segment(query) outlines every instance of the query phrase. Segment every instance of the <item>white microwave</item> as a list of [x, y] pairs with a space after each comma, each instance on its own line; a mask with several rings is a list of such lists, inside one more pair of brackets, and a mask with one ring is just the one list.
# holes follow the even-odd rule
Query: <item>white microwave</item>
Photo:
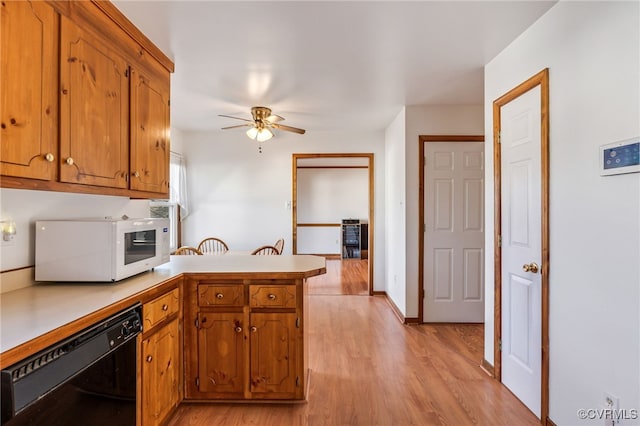
[[35, 263], [35, 281], [115, 282], [148, 270], [170, 261], [169, 223], [168, 219], [159, 218], [121, 219], [102, 218], [98, 219], [42, 220], [36, 222]]

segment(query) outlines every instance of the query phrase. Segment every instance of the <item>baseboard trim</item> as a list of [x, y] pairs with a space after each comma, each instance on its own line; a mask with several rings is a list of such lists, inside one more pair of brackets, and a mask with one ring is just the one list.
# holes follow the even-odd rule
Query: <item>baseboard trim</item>
[[485, 359], [483, 358], [481, 362], [480, 366], [486, 373], [492, 377], [495, 377], [494, 366]]
[[546, 426], [557, 426], [547, 415], [546, 420]]
[[418, 318], [412, 317], [405, 317], [400, 310], [395, 304], [391, 298], [389, 297], [385, 291], [374, 291], [373, 294], [375, 296], [383, 296], [391, 308], [393, 312], [402, 324], [409, 325], [414, 325], [419, 324]]

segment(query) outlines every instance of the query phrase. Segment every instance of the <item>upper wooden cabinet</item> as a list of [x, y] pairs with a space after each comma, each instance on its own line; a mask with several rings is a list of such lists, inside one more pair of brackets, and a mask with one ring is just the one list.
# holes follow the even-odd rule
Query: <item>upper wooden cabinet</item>
[[169, 108], [170, 82], [169, 75], [158, 66], [148, 70], [139, 66], [131, 69], [131, 175], [130, 188], [134, 190], [167, 193], [169, 188], [169, 157], [170, 153], [169, 136], [170, 117]]
[[60, 146], [61, 165], [60, 178], [61, 182], [78, 183], [119, 188], [127, 188], [129, 149], [129, 67], [127, 61], [104, 40], [81, 28], [65, 17], [61, 19], [61, 53], [60, 94], [61, 105]]
[[57, 122], [58, 36], [58, 16], [50, 6], [42, 2], [2, 1], [0, 8], [0, 96], [1, 100], [0, 119], [0, 174], [51, 181], [56, 178], [57, 162]]
[[49, 2], [3, 2], [0, 43], [2, 63], [0, 85], [2, 135], [0, 169], [2, 187], [131, 196], [137, 198], [165, 198], [169, 191], [169, 114], [170, 74], [173, 70], [173, 63], [109, 2], [96, 0], [84, 2], [58, 0]]

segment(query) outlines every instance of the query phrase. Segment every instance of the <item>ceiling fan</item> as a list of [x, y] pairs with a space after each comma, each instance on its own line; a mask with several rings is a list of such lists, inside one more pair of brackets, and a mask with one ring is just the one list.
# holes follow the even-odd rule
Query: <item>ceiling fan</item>
[[283, 130], [300, 134], [304, 134], [306, 130], [285, 125], [278, 123], [285, 119], [278, 115], [273, 114], [270, 108], [259, 106], [251, 107], [251, 112], [253, 120], [226, 115], [218, 115], [220, 116], [245, 121], [245, 124], [223, 127], [222, 130], [244, 127], [249, 127], [246, 133], [249, 138], [262, 142], [270, 139], [274, 136], [273, 129]]

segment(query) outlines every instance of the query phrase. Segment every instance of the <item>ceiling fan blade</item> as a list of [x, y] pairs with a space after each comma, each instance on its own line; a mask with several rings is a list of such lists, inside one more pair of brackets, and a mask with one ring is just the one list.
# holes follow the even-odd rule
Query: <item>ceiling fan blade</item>
[[303, 129], [298, 128], [284, 125], [275, 123], [272, 123], [271, 126], [276, 129], [288, 131], [300, 134], [305, 134], [305, 130]]
[[225, 115], [221, 115], [219, 114], [220, 117], [232, 118], [233, 119], [241, 120], [249, 122], [253, 122], [253, 120], [242, 118], [231, 116]]
[[236, 128], [245, 127], [249, 126], [249, 127], [253, 125], [252, 123], [246, 123], [248, 124], [243, 124], [239, 125], [229, 126], [221, 128], [223, 130]]
[[263, 119], [266, 121], [273, 123], [284, 120], [284, 118], [278, 115], [274, 114], [273, 114]]

